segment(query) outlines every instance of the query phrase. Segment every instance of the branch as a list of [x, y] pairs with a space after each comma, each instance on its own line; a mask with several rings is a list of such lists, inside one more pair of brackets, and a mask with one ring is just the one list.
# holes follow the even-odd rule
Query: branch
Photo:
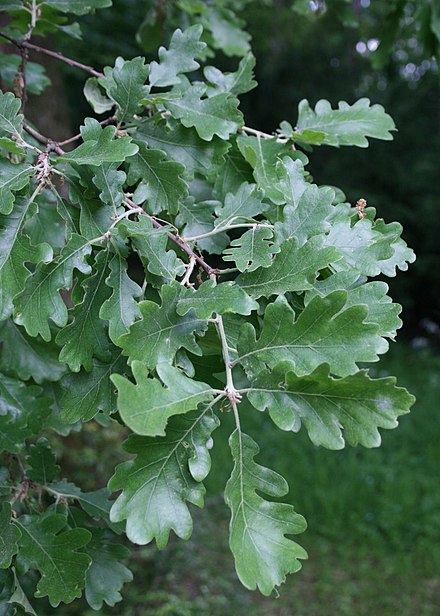
[[83, 64], [65, 56], [59, 52], [52, 51], [33, 44], [27, 41], [19, 41], [5, 34], [0, 32], [0, 36], [7, 40], [21, 50], [25, 49], [29, 49], [39, 53], [41, 53], [54, 58], [67, 64], [73, 67], [79, 68], [88, 73], [96, 77], [104, 77], [103, 73], [95, 70], [93, 67]]
[[58, 143], [53, 141], [41, 134], [30, 126], [23, 122], [23, 129], [30, 135], [39, 142], [47, 146], [49, 150], [53, 150], [59, 155], [64, 154], [64, 151], [60, 148]]

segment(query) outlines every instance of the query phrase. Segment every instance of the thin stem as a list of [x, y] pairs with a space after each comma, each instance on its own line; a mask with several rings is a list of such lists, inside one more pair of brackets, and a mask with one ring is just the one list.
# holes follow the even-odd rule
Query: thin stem
[[269, 224], [249, 223], [243, 223], [241, 224], [237, 224], [226, 226], [220, 226], [216, 228], [209, 232], [204, 233], [199, 235], [188, 237], [182, 237], [183, 240], [187, 242], [192, 241], [197, 241], [201, 239], [215, 235], [219, 233], [225, 232], [232, 229], [245, 228], [257, 228], [255, 227], [272, 229], [275, 227]]
[[190, 256], [190, 262], [187, 266], [187, 270], [185, 274], [180, 283], [182, 286], [186, 285], [190, 286], [194, 286], [189, 282], [194, 269], [196, 262], [194, 256]]
[[86, 65], [67, 57], [60, 53], [39, 46], [31, 43], [25, 40], [19, 41], [5, 34], [0, 32], [0, 36], [7, 40], [19, 49], [29, 49], [34, 51], [54, 58], [69, 65], [80, 69], [96, 77], [104, 77], [103, 73], [95, 70], [93, 67]]
[[244, 126], [241, 129], [241, 131], [250, 134], [263, 138], [267, 139], [276, 137], [276, 134], [270, 134], [250, 127]]
[[229, 352], [229, 347], [224, 328], [223, 320], [221, 315], [217, 315], [216, 320], [217, 328], [222, 348], [222, 352], [225, 366], [226, 376], [226, 389], [225, 387], [226, 394], [233, 408], [241, 399], [241, 394], [236, 390], [233, 379], [232, 370], [232, 364]]

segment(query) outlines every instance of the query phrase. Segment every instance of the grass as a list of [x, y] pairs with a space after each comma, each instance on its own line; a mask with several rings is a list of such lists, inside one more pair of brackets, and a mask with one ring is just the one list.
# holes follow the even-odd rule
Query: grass
[[[279, 472], [288, 479], [291, 489], [288, 498], [308, 520], [309, 528], [298, 540], [309, 552], [309, 559], [298, 574], [289, 577], [280, 590], [279, 598], [264, 598], [243, 588], [237, 580], [227, 544], [228, 512], [220, 496], [231, 467], [227, 437], [233, 426], [230, 413], [223, 414], [221, 427], [214, 433], [213, 472], [206, 483], [209, 491], [205, 511], [194, 511], [195, 531], [189, 543], [172, 539], [166, 550], [158, 552], [154, 545], [135, 549], [130, 564], [136, 580], [124, 590], [124, 603], [99, 611], [104, 616], [249, 616], [416, 616], [438, 616], [440, 601], [440, 499], [439, 480], [440, 458], [440, 358], [427, 351], [396, 345], [375, 371], [375, 376], [397, 375], [399, 384], [408, 388], [419, 398], [411, 414], [402, 417], [398, 430], [384, 431], [382, 448], [370, 450], [358, 448], [334, 452], [312, 446], [304, 430], [297, 434], [279, 432], [264, 414], [249, 410], [245, 428], [259, 443], [262, 450], [257, 460]], [[56, 613], [89, 615], [96, 614], [84, 605], [58, 607]]]

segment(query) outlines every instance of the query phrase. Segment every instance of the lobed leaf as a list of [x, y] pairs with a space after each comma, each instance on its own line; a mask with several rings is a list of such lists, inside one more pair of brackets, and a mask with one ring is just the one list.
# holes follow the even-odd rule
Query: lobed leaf
[[118, 465], [108, 487], [114, 491], [123, 490], [111, 508], [111, 519], [115, 522], [127, 520], [127, 536], [132, 542], [143, 545], [155, 539], [160, 549], [166, 547], [171, 529], [181, 538], [188, 539], [192, 531], [192, 520], [186, 502], [202, 507], [205, 490], [201, 482], [208, 475], [210, 468], [209, 450], [212, 446], [211, 432], [219, 425], [218, 419], [207, 408], [174, 418], [169, 422], [166, 436], [153, 439], [136, 435], [130, 437], [123, 448], [129, 453], [135, 454], [136, 458]]
[[268, 410], [271, 417], [277, 426], [284, 430], [298, 431], [302, 422], [313, 443], [331, 449], [342, 449], [347, 441], [351, 445], [361, 445], [367, 447], [378, 447], [382, 441], [378, 428], [392, 429], [398, 425], [397, 417], [408, 412], [415, 399], [404, 389], [395, 386], [395, 377], [372, 380], [364, 370], [341, 379], [334, 379], [329, 374], [329, 366], [325, 364], [317, 367], [312, 374], [299, 377], [291, 370], [291, 364], [285, 362], [276, 365], [272, 372], [264, 371], [253, 381], [247, 395], [251, 404], [261, 411]]
[[253, 458], [259, 453], [258, 445], [247, 435], [235, 430], [231, 436], [229, 442], [234, 462], [234, 468], [225, 489], [225, 501], [231, 510], [230, 533], [230, 547], [234, 555], [237, 573], [243, 585], [250, 590], [257, 588], [268, 597], [273, 589], [285, 581], [286, 574], [298, 571], [302, 567], [298, 559], [308, 558], [304, 548], [285, 536], [303, 532], [306, 528], [306, 523], [303, 517], [295, 512], [293, 506], [277, 502], [270, 502], [261, 497], [256, 491], [275, 497], [284, 496], [288, 491], [287, 483], [280, 475], [256, 463]]
[[192, 309], [199, 318], [204, 319], [208, 319], [212, 317], [213, 313], [220, 314], [231, 313], [235, 314], [250, 315], [252, 311], [258, 309], [258, 303], [250, 298], [240, 287], [232, 282], [228, 282], [217, 284], [212, 280], [207, 280], [200, 285], [197, 290], [186, 289], [182, 298], [178, 301], [177, 308], [178, 314], [182, 316], [186, 314]]
[[273, 302], [266, 307], [261, 335], [256, 340], [254, 328], [249, 324], [243, 325], [238, 342], [238, 360], [250, 374], [258, 374], [266, 365], [272, 368], [279, 362], [284, 360], [292, 362], [296, 375], [301, 376], [309, 374], [321, 364], [328, 363], [332, 374], [346, 376], [357, 372], [357, 362], [373, 362], [378, 360], [378, 355], [387, 352], [388, 344], [378, 333], [378, 326], [365, 322], [369, 309], [363, 305], [345, 307], [347, 296], [346, 291], [335, 291], [324, 298], [317, 296], [312, 299], [294, 322], [294, 310], [284, 301]]

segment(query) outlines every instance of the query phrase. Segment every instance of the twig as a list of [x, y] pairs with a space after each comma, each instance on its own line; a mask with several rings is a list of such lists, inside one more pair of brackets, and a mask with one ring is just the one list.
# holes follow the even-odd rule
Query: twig
[[23, 41], [19, 41], [5, 34], [0, 32], [0, 36], [7, 40], [19, 49], [29, 49], [42, 54], [52, 57], [73, 67], [79, 68], [96, 77], [104, 77], [103, 73], [95, 70], [93, 67], [83, 64], [65, 56], [59, 52], [56, 52], [31, 43], [25, 40]]
[[187, 270], [185, 274], [180, 283], [182, 286], [186, 285], [190, 286], [194, 286], [193, 284], [189, 282], [191, 276], [193, 272], [196, 262], [195, 257], [191, 255], [189, 264], [187, 266]]
[[[81, 132], [77, 134], [57, 143], [58, 146], [63, 146], [74, 142], [82, 138]], [[103, 127], [115, 123], [116, 119], [114, 115], [113, 115], [103, 120], [98, 123]]]
[[58, 143], [51, 140], [40, 133], [25, 123], [23, 123], [23, 129], [30, 135], [39, 142], [47, 146], [49, 150], [53, 150], [60, 155], [64, 154], [64, 151], [60, 148]]

